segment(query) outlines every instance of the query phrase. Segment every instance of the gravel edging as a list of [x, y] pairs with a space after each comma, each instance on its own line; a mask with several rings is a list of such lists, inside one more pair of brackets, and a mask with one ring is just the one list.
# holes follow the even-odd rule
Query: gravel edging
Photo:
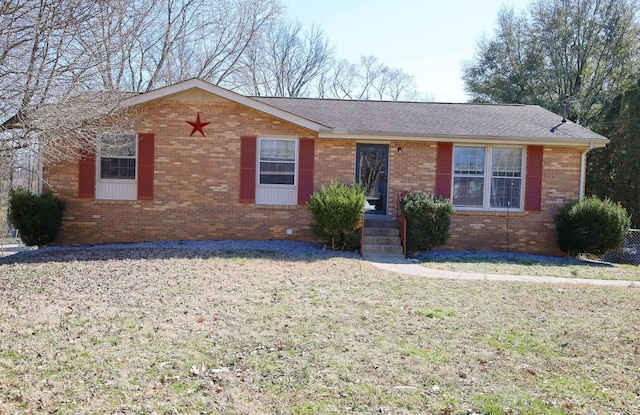
[[58, 246], [50, 246], [22, 252], [12, 255], [14, 258], [60, 252], [94, 251], [101, 250], [173, 249], [188, 250], [203, 252], [218, 251], [256, 251], [271, 252], [293, 256], [338, 257], [361, 258], [358, 252], [335, 251], [318, 242], [305, 242], [286, 240], [213, 240], [199, 241], [177, 240], [166, 240], [135, 243], [119, 243], [92, 245]]
[[559, 257], [542, 255], [495, 251], [466, 251], [444, 250], [440, 249], [426, 252], [421, 252], [411, 258], [420, 262], [462, 261], [472, 259], [483, 258], [500, 262], [506, 262], [516, 258], [520, 261], [532, 261], [542, 263], [551, 263], [578, 264], [583, 264], [584, 261], [576, 258], [568, 257]]

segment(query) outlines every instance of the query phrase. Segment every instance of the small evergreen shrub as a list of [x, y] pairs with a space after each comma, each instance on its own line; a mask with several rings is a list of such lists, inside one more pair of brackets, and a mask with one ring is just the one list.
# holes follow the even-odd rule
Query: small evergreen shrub
[[615, 203], [609, 199], [602, 200], [592, 195], [580, 201], [568, 201], [554, 218], [558, 234], [558, 240], [560, 248], [571, 256], [581, 253], [588, 253], [598, 255], [615, 248], [621, 244], [630, 225], [630, 218], [626, 211], [619, 203]]
[[312, 194], [308, 203], [308, 208], [313, 217], [311, 229], [314, 234], [323, 240], [325, 244], [333, 249], [346, 250], [357, 250], [360, 245], [360, 235], [365, 202], [365, 193], [360, 185], [347, 185], [335, 181]]
[[65, 205], [64, 202], [49, 193], [39, 195], [34, 195], [24, 188], [10, 189], [9, 198], [9, 209], [8, 216], [10, 221], [19, 231], [19, 235], [23, 242], [28, 246], [39, 246], [46, 245], [52, 242], [56, 239], [62, 220]]
[[420, 251], [430, 251], [433, 247], [445, 245], [450, 235], [449, 231], [453, 209], [453, 205], [450, 200], [441, 197], [437, 197], [424, 193], [416, 193], [410, 192], [402, 198], [401, 202], [406, 220], [407, 238], [407, 252], [414, 254]]

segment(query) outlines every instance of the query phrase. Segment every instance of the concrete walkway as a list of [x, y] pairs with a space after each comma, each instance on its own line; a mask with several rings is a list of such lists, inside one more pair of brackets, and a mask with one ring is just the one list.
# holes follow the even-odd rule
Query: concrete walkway
[[640, 281], [607, 280], [537, 276], [531, 276], [500, 274], [485, 274], [431, 269], [405, 259], [396, 257], [370, 256], [365, 259], [379, 269], [405, 275], [419, 276], [431, 278], [457, 280], [484, 281], [501, 281], [546, 284], [585, 285], [619, 287], [640, 288]]

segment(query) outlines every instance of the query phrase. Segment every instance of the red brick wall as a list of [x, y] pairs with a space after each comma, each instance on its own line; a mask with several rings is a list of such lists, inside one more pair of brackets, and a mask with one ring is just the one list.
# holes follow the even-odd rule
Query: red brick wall
[[553, 218], [565, 201], [579, 198], [580, 170], [581, 153], [587, 148], [573, 148], [545, 147], [544, 152], [541, 211], [537, 212], [503, 212], [478, 212], [458, 211], [453, 214], [451, 228], [451, 237], [445, 248], [450, 249], [510, 251], [539, 254], [564, 255], [558, 248], [556, 231]]
[[329, 184], [333, 179], [348, 184], [355, 183], [356, 142], [352, 140], [334, 139], [323, 139], [317, 140], [315, 150], [315, 174], [314, 185], [317, 190], [323, 185]]
[[[232, 102], [188, 102], [166, 100], [148, 105], [136, 127], [137, 132], [155, 133], [154, 199], [149, 201], [100, 201], [78, 198], [78, 169], [77, 162], [46, 167], [45, 176], [52, 189], [68, 203], [58, 244], [74, 244], [188, 239], [195, 240], [218, 239], [281, 239], [314, 240], [309, 228], [311, 218], [305, 206], [259, 206], [249, 203], [239, 203], [240, 151], [240, 137], [248, 135], [263, 136], [316, 137], [314, 132]], [[579, 197], [580, 157], [584, 148], [544, 147], [542, 207], [540, 212], [455, 212], [452, 218], [451, 237], [445, 249], [502, 250], [562, 255], [557, 246], [553, 217], [565, 201]], [[388, 215], [395, 216], [396, 190], [435, 192], [436, 142], [389, 141], [389, 176]], [[316, 139], [314, 183], [315, 190], [335, 179], [350, 184], [355, 181], [356, 141], [343, 139]], [[194, 121], [198, 112], [203, 122], [211, 122], [204, 129], [206, 138], [197, 133], [190, 137], [191, 126], [184, 121]], [[292, 229], [292, 235], [287, 235], [286, 229]]]
[[[186, 239], [254, 239], [287, 238], [309, 240], [313, 238], [309, 229], [310, 217], [305, 206], [270, 207], [239, 203], [239, 175], [240, 135], [314, 137], [316, 133], [232, 102], [183, 102], [168, 100], [148, 105], [136, 128], [137, 132], [155, 133], [154, 199], [149, 201], [105, 201], [78, 198], [77, 162], [64, 165], [50, 166], [45, 171], [46, 179], [53, 190], [68, 203], [57, 244], [74, 244]], [[198, 112], [202, 122], [212, 123], [204, 127], [206, 138], [197, 133], [189, 137], [192, 127], [184, 121], [194, 121]], [[286, 229], [292, 229], [292, 235], [287, 235]]]
[[[390, 146], [389, 187], [389, 197], [388, 212], [395, 214], [397, 191], [404, 192], [410, 191], [415, 192], [426, 192], [432, 194], [435, 190], [436, 152], [438, 143], [423, 142], [393, 141]], [[402, 148], [402, 154], [397, 151], [398, 147]]]
[[[452, 217], [451, 236], [445, 248], [449, 249], [510, 251], [542, 254], [563, 255], [556, 244], [557, 237], [553, 217], [567, 199], [577, 199], [579, 195], [581, 154], [586, 148], [545, 147], [544, 152], [542, 196], [541, 212], [498, 212], [456, 211]], [[389, 214], [395, 214], [396, 190], [405, 191], [423, 191], [431, 194], [435, 193], [436, 143], [405, 142], [395, 141], [390, 143]], [[397, 152], [398, 146], [403, 149], [402, 155]]]

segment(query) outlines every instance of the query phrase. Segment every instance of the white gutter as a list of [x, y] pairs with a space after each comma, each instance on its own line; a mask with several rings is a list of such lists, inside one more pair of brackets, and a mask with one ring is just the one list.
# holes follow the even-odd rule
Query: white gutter
[[582, 152], [581, 156], [580, 179], [579, 196], [579, 200], [583, 200], [584, 198], [586, 179], [586, 158], [587, 154], [590, 150], [594, 148], [593, 143], [590, 143], [588, 149]]
[[386, 142], [391, 141], [436, 142], [468, 143], [477, 144], [505, 144], [524, 145], [531, 144], [547, 146], [578, 147], [583, 147], [587, 145], [591, 148], [605, 147], [609, 140], [605, 139], [590, 138], [586, 139], [564, 138], [519, 137], [483, 136], [427, 135], [414, 134], [414, 135], [386, 133], [357, 133], [344, 131], [326, 130], [320, 130], [318, 133], [318, 138], [325, 139], [345, 139], [369, 141], [382, 141]]
[[44, 164], [43, 157], [39, 155], [38, 155], [37, 161], [38, 160], [38, 195], [42, 195], [43, 194], [44, 184]]

